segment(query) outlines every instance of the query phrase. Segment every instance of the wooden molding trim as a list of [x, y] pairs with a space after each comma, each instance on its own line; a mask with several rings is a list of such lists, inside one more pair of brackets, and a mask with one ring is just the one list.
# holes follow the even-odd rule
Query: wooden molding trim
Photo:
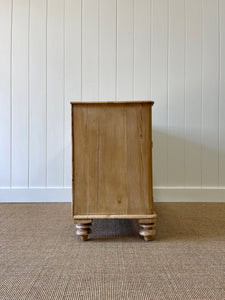
[[157, 217], [158, 216], [154, 213], [152, 214], [138, 215], [130, 215], [126, 214], [120, 215], [106, 214], [102, 215], [98, 214], [94, 215], [76, 215], [74, 216], [74, 220], [93, 219], [156, 219]]

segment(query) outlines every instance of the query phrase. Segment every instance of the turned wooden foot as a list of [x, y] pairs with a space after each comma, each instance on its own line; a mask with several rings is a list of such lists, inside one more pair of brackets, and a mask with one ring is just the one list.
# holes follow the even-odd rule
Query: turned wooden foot
[[140, 229], [139, 234], [144, 237], [145, 242], [146, 241], [150, 241], [156, 233], [156, 230], [154, 228], [156, 224], [157, 215], [154, 213], [151, 218], [145, 219], [140, 219], [139, 222]]
[[82, 241], [86, 241], [88, 239], [88, 235], [92, 233], [91, 227], [92, 223], [92, 220], [79, 220], [78, 222], [77, 220], [76, 229], [76, 234], [80, 237]]

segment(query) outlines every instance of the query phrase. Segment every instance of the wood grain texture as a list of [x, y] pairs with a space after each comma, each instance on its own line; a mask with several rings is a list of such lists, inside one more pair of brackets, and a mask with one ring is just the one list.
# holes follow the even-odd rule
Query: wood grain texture
[[151, 108], [152, 102], [146, 103], [100, 103], [94, 103], [72, 104], [73, 156], [73, 214], [75, 217], [81, 215], [136, 215], [151, 214], [153, 209], [152, 204], [151, 141]]
[[127, 191], [129, 200], [128, 205], [127, 212], [132, 214], [133, 213], [140, 213], [150, 211], [149, 201], [153, 202], [152, 201], [152, 172], [151, 168], [152, 164], [152, 157], [151, 150], [152, 146], [151, 131], [151, 105], [138, 105], [130, 104], [127, 110], [127, 128], [128, 132], [127, 137]]
[[[117, 215], [109, 214], [97, 214], [93, 215], [91, 214], [82, 215], [78, 215], [74, 216], [74, 222], [81, 223], [81, 222], [85, 223], [90, 222], [87, 220], [92, 219], [90, 220], [95, 219], [139, 219], [141, 223], [141, 221], [146, 222], [150, 222], [152, 218], [153, 219], [156, 219], [157, 217], [157, 216], [154, 212], [151, 214], [115, 214]], [[80, 222], [77, 222], [78, 221]]]

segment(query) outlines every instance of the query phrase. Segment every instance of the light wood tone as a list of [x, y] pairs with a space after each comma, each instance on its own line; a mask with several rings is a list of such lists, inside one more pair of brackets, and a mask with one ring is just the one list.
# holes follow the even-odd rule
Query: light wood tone
[[92, 220], [79, 220], [79, 222], [77, 222], [76, 227], [77, 231], [76, 229], [76, 234], [80, 237], [82, 241], [86, 241], [88, 239], [88, 235], [92, 233], [91, 227], [92, 223]]
[[77, 220], [83, 220], [87, 221], [88, 218], [93, 219], [139, 219], [143, 221], [143, 222], [147, 222], [151, 220], [152, 219], [156, 219], [157, 217], [157, 216], [154, 212], [153, 214], [146, 215], [148, 214], [143, 215], [133, 214], [135, 215], [127, 214], [116, 215], [108, 214], [109, 215], [104, 214], [100, 215], [101, 214], [89, 215], [78, 215], [74, 216], [74, 220], [76, 221]]
[[83, 219], [136, 218], [134, 219], [152, 218], [153, 213], [152, 180], [152, 159], [151, 146], [152, 142], [151, 127], [151, 111], [152, 101], [131, 102], [126, 101], [122, 102], [72, 102], [72, 131], [73, 153], [73, 215], [75, 220]]
[[154, 215], [154, 217], [150, 219], [143, 219], [139, 220], [139, 225], [141, 229], [140, 228], [139, 234], [144, 237], [145, 242], [146, 241], [150, 241], [156, 233], [156, 230], [154, 228], [156, 225], [156, 215]]
[[100, 104], [98, 105], [102, 104], [104, 105], [107, 104], [116, 104], [114, 105], [121, 104], [137, 104], [150, 103], [152, 106], [154, 103], [154, 101], [148, 100], [140, 100], [136, 101], [81, 101], [83, 102], [79, 101], [72, 101], [69, 103], [74, 104], [79, 104], [77, 105], [84, 104]]
[[85, 215], [83, 219], [81, 218], [78, 219], [78, 218], [75, 219], [74, 217], [74, 223], [77, 224], [83, 224], [92, 223], [93, 220], [91, 219], [87, 219], [87, 218]]

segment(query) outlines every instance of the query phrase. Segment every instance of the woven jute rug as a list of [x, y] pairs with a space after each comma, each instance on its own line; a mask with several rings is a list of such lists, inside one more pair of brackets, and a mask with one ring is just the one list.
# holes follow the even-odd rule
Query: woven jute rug
[[0, 300], [11, 299], [32, 299], [36, 300], [61, 299], [99, 299], [103, 300], [118, 299], [137, 299], [141, 300], [158, 299], [172, 300], [177, 299], [208, 299], [225, 300], [225, 204], [209, 203], [155, 203], [155, 210], [158, 215], [157, 234], [153, 241], [145, 242], [138, 234], [138, 225], [136, 220], [94, 220], [92, 228], [93, 232], [88, 242], [81, 242], [76, 235], [71, 215], [71, 203], [41, 203], [37, 204], [0, 204]]

